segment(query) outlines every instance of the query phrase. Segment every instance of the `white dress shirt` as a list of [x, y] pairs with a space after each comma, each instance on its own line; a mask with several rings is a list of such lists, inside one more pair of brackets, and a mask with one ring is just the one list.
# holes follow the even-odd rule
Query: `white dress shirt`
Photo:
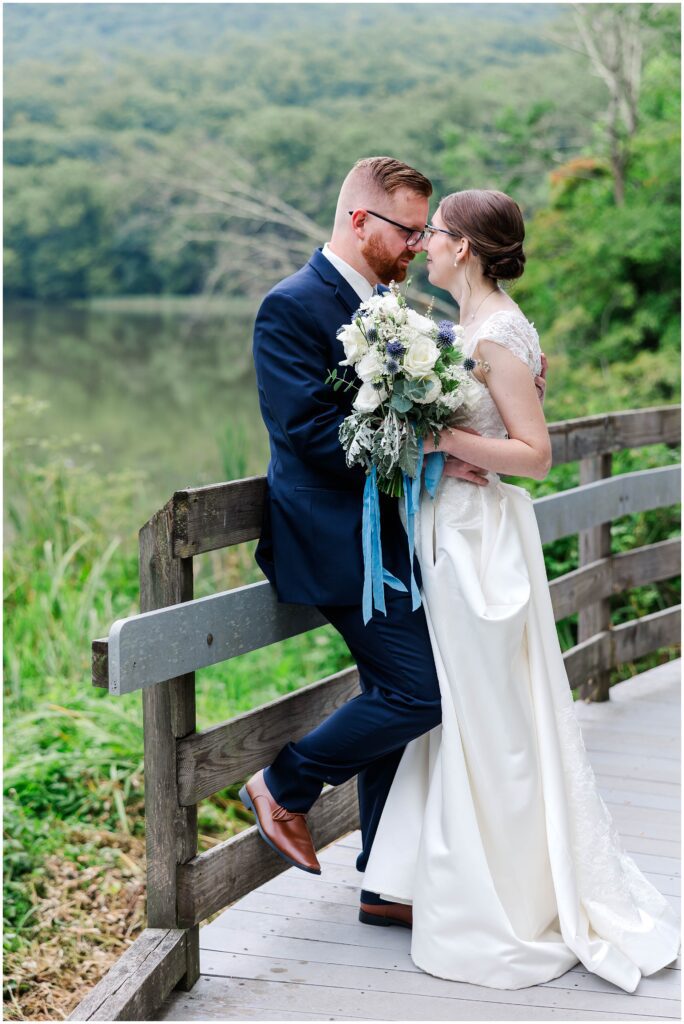
[[340, 257], [331, 251], [327, 242], [322, 249], [322, 253], [337, 270], [358, 295], [362, 302], [370, 298], [374, 291], [374, 286], [369, 283], [367, 279]]

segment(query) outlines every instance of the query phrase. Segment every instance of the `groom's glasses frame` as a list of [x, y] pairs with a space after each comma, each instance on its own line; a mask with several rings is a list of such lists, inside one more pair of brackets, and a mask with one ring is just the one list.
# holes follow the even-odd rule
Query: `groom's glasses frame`
[[[364, 210], [367, 214], [382, 220], [398, 228], [406, 233], [405, 245], [408, 247], [413, 247], [421, 243], [426, 233], [426, 229], [417, 229], [403, 225], [373, 211], [369, 210]], [[351, 217], [355, 211], [349, 209], [348, 213]]]

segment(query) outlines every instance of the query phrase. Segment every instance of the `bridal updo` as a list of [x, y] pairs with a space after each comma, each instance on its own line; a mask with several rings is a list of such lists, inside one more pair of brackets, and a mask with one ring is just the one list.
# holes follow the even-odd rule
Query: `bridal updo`
[[515, 280], [523, 275], [526, 258], [523, 249], [525, 233], [523, 218], [519, 206], [506, 194], [493, 190], [465, 190], [450, 194], [441, 201], [439, 210], [447, 229], [455, 234], [469, 239], [472, 254], [480, 259], [485, 277], [498, 281]]

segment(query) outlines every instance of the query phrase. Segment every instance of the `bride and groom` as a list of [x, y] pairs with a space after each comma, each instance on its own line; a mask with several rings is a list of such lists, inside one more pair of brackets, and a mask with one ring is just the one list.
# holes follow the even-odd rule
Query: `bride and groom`
[[[321, 873], [305, 817], [323, 787], [358, 776], [362, 849], [356, 865], [364, 874], [359, 917], [365, 924], [412, 926], [411, 955], [418, 966], [440, 977], [507, 989], [539, 984], [561, 975], [578, 962], [627, 991], [677, 956], [680, 932], [672, 909], [623, 850], [587, 759], [559, 649], [534, 511], [526, 490], [501, 482], [498, 473], [543, 478], [550, 467], [550, 444], [539, 396], [544, 394], [543, 359], [536, 330], [498, 283], [522, 275], [524, 226], [518, 206], [501, 192], [474, 190], [447, 195], [428, 225], [429, 181], [416, 170], [387, 156], [358, 161], [342, 183], [331, 240], [300, 270], [271, 289], [259, 310], [253, 335], [260, 408], [271, 439], [267, 500], [257, 559], [282, 601], [316, 605], [344, 638], [358, 666], [361, 692], [300, 740], [290, 743], [240, 791], [265, 841], [291, 865]], [[410, 592], [386, 589], [386, 615], [375, 611], [366, 626], [362, 614], [363, 564], [361, 535], [364, 470], [347, 467], [337, 431], [353, 400], [324, 382], [344, 354], [336, 333], [378, 286], [405, 279], [410, 261], [425, 249], [431, 283], [449, 293], [459, 306], [463, 350], [471, 369], [467, 424], [441, 432], [439, 447], [448, 457], [436, 499], [424, 495], [416, 522], [416, 573], [423, 605], [413, 612]], [[411, 567], [398, 500], [381, 495], [383, 565], [407, 585]]]

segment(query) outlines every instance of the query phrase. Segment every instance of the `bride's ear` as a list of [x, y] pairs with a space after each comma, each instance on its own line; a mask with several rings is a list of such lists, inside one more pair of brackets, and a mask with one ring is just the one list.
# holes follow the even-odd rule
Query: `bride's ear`
[[462, 238], [456, 244], [456, 249], [454, 257], [454, 267], [459, 266], [468, 256], [470, 247], [468, 239]]

